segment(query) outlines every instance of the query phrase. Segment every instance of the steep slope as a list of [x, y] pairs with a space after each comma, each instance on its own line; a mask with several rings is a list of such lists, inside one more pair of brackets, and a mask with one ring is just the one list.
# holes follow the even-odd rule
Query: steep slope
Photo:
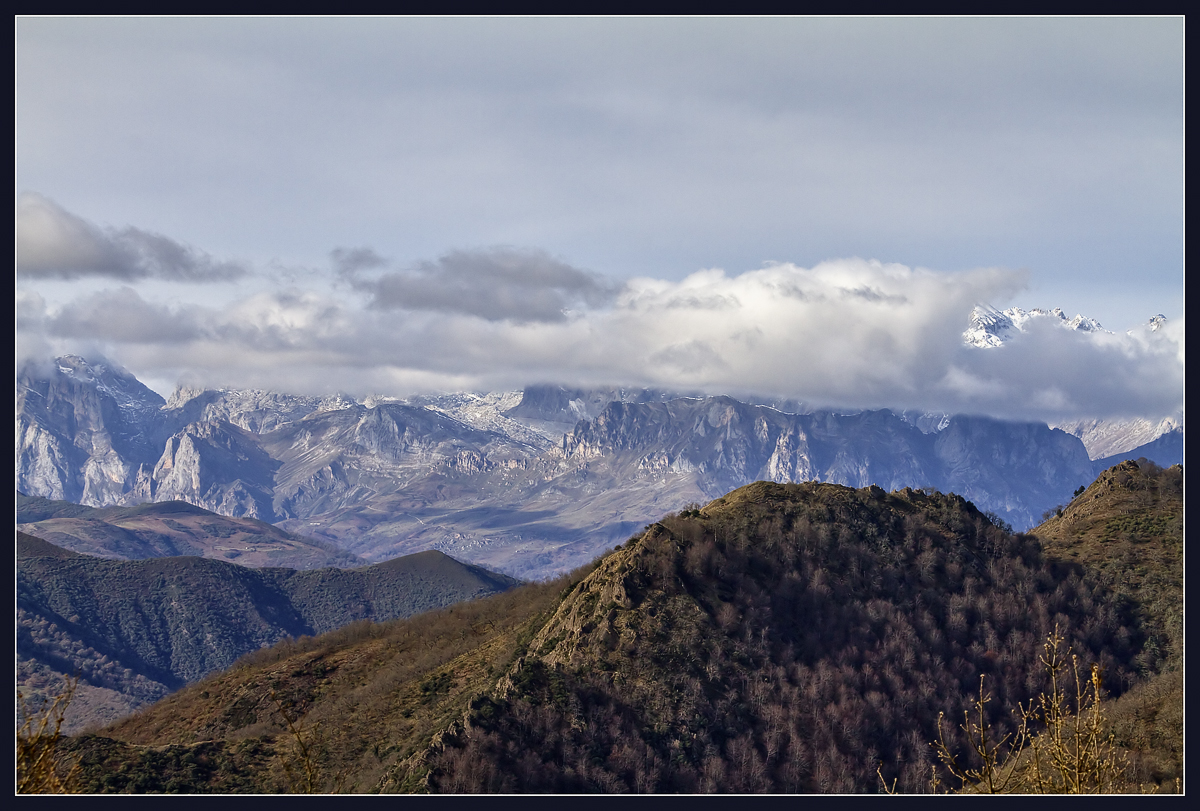
[[[1108, 466], [1126, 458], [1138, 458], [1135, 449], [1149, 445], [1163, 435], [1177, 432], [1182, 436], [1184, 420], [1182, 411], [1171, 416], [1156, 420], [1141, 418], [1118, 420], [1085, 419], [1068, 421], [1054, 426], [1081, 438], [1091, 457], [1103, 465], [1105, 459], [1120, 455], [1133, 454], [1111, 462]], [[1160, 464], [1167, 465], [1183, 461], [1181, 455], [1178, 459], [1156, 459]], [[1157, 458], [1151, 453], [1148, 458]]]
[[944, 466], [932, 485], [940, 489], [962, 494], [983, 510], [995, 513], [1017, 529], [1029, 528], [1040, 520], [1041, 512], [1052, 504], [1068, 498], [1073, 490], [1095, 478], [1095, 468], [1081, 442], [1065, 432], [1034, 423], [1008, 423], [985, 418], [956, 416], [950, 419], [947, 427], [936, 435], [933, 442], [935, 455]]
[[167, 439], [161, 455], [149, 475], [142, 474], [130, 492], [128, 500], [134, 503], [149, 501], [184, 501], [225, 515], [271, 521], [276, 520], [273, 502], [274, 475], [281, 463], [270, 456], [261, 446], [257, 436], [226, 421], [203, 421], [190, 424]]
[[1118, 743], [1128, 748], [1140, 782], [1171, 786], [1175, 778], [1182, 778], [1184, 685], [1183, 678], [1184, 637], [1183, 562], [1183, 470], [1181, 464], [1165, 469], [1144, 459], [1122, 462], [1105, 471], [1061, 511], [1033, 530], [1051, 555], [1080, 564], [1120, 600], [1131, 606], [1147, 638], [1134, 664], [1148, 678], [1114, 704], [1109, 714]]
[[[41, 689], [52, 675], [80, 672], [86, 687], [110, 691], [109, 703], [123, 696], [124, 712], [233, 663], [240, 655], [275, 643], [282, 637], [323, 633], [361, 619], [389, 620], [512, 588], [516, 581], [430, 552], [354, 570], [249, 569], [224, 562], [193, 557], [158, 558], [138, 561], [103, 560], [62, 550], [45, 541], [19, 533], [17, 569], [18, 683]], [[102, 715], [85, 697], [74, 705], [69, 727], [75, 728]]]
[[[324, 788], [364, 791], [670, 792], [877, 791], [877, 767], [908, 792], [926, 785], [939, 712], [956, 717], [978, 694], [980, 673], [988, 675], [989, 707], [1000, 735], [1012, 721], [1006, 710], [1040, 690], [1039, 643], [1057, 623], [1080, 655], [1103, 666], [1107, 688], [1119, 694], [1135, 683], [1145, 635], [1135, 608], [1114, 598], [1078, 564], [1046, 558], [1034, 537], [1007, 535], [963, 498], [926, 491], [760, 482], [656, 523], [587, 569], [552, 584], [527, 587], [412, 622], [365, 626], [263, 652], [76, 746], [94, 788], [117, 791], [152, 778], [149, 751], [178, 765], [201, 744], [212, 761], [227, 764], [187, 786], [200, 792], [231, 775], [261, 791], [288, 788], [287, 770], [300, 768], [299, 740]], [[268, 766], [248, 764], [242, 753], [251, 745]]]
[[121, 503], [145, 463], [152, 460], [165, 427], [159, 412], [164, 400], [119, 366], [103, 359], [89, 361], [70, 355], [58, 358], [51, 369], [28, 365], [18, 370], [16, 378], [16, 488], [21, 491], [98, 506]]
[[1106, 469], [1126, 460], [1148, 459], [1161, 466], [1182, 465], [1184, 460], [1184, 436], [1181, 428], [1174, 428], [1161, 434], [1151, 441], [1125, 452], [1116, 454], [1097, 460], [1095, 464], [1100, 469]]
[[1052, 516], [1031, 532], [1040, 539], [1048, 554], [1079, 563], [1098, 574], [1102, 581], [1124, 599], [1138, 606], [1149, 635], [1142, 667], [1149, 672], [1182, 665], [1183, 642], [1183, 470], [1180, 464], [1164, 469], [1151, 462], [1124, 461], [1103, 472], [1087, 489], [1075, 496], [1059, 515]]

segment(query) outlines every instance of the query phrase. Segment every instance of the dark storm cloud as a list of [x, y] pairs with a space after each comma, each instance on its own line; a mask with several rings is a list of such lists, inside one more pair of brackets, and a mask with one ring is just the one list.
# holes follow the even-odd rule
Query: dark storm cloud
[[15, 270], [17, 278], [38, 279], [74, 279], [88, 277], [105, 277], [128, 281], [154, 278], [168, 281], [199, 282], [228, 281], [245, 275], [245, 268], [235, 263], [218, 261], [206, 253], [161, 235], [132, 227], [121, 229], [103, 229], [65, 210], [49, 199], [33, 193], [23, 193], [17, 201], [15, 231]]
[[[612, 300], [617, 288], [596, 275], [580, 270], [560, 261], [541, 251], [509, 248], [496, 248], [488, 250], [454, 251], [433, 262], [422, 262], [412, 270], [388, 273], [372, 280], [354, 279], [354, 285], [372, 293], [373, 308], [444, 312], [475, 316], [489, 321], [540, 322], [546, 323], [564, 321], [569, 310], [600, 306]], [[345, 269], [354, 258], [334, 256]]]

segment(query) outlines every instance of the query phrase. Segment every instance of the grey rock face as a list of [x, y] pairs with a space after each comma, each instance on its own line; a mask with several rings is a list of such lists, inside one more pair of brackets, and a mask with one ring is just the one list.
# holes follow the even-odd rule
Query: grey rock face
[[959, 493], [971, 500], [982, 510], [995, 512], [1016, 528], [1029, 528], [1040, 522], [1042, 512], [1056, 504], [1068, 502], [1075, 487], [1090, 483], [1098, 472], [1079, 439], [1060, 430], [1037, 424], [1005, 423], [985, 418], [957, 416], [951, 419], [948, 427], [936, 436], [933, 449], [944, 470], [938, 489]]
[[163, 452], [146, 483], [149, 489], [133, 493], [138, 500], [157, 501], [179, 500], [232, 517], [248, 517], [270, 522], [277, 520], [272, 505], [274, 472], [281, 465], [264, 451], [253, 434], [224, 421], [213, 420], [190, 424], [167, 440]]
[[387, 495], [416, 480], [432, 475], [467, 476], [482, 473], [511, 460], [523, 460], [530, 450], [527, 446], [490, 431], [480, 431], [431, 409], [387, 402], [370, 409], [362, 406], [316, 413], [262, 437], [263, 446], [282, 463], [275, 479], [275, 502], [278, 513], [299, 517], [346, 506], [377, 496]]
[[97, 506], [120, 503], [135, 481], [141, 465], [151, 460], [166, 426], [159, 413], [164, 400], [121, 368], [104, 361], [90, 362], [75, 356], [59, 358], [54, 369], [44, 371], [28, 365], [16, 375], [16, 474], [17, 490]]
[[666, 471], [699, 473], [702, 490], [713, 497], [753, 480], [791, 481], [820, 480], [859, 488], [875, 484], [889, 491], [906, 487], [929, 487], [962, 495], [1020, 528], [1038, 523], [1042, 510], [1068, 499], [1075, 487], [1094, 478], [1094, 466], [1078, 438], [1040, 424], [1009, 423], [982, 417], [953, 417], [941, 432], [927, 434], [892, 411], [882, 410], [845, 415], [822, 411], [797, 416], [720, 397], [701, 400], [677, 400], [664, 404], [612, 404], [596, 419], [580, 423], [563, 441], [563, 457], [591, 460], [593, 469], [604, 463], [629, 476]]

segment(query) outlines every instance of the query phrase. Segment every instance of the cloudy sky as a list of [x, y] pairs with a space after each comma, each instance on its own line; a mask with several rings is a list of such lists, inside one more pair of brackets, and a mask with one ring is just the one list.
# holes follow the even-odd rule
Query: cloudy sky
[[[108, 355], [165, 394], [178, 382], [361, 394], [518, 387], [531, 382], [654, 386], [678, 390], [792, 396], [828, 406], [925, 408], [1027, 418], [1166, 414], [1183, 406], [1183, 19], [1177, 18], [1029, 19], [16, 19], [16, 362], [67, 352]], [[974, 305], [1060, 308], [1098, 319], [1113, 335], [1034, 329], [999, 350], [967, 350], [960, 339]], [[1168, 317], [1166, 330], [1138, 329], [1157, 312]]]

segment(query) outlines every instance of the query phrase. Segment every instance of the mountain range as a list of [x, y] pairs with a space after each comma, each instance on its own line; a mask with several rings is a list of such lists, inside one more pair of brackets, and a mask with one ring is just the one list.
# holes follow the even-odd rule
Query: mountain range
[[[1024, 332], [1031, 321], [1046, 321], [1066, 329], [1085, 332], [1109, 332], [1096, 320], [1079, 314], [1069, 319], [1060, 307], [1049, 310], [1037, 308], [1027, 311], [1017, 307], [1001, 310], [981, 304], [975, 307], [970, 317], [968, 328], [963, 334], [964, 344], [981, 348], [992, 348], [1000, 346], [1013, 337], [1015, 333]], [[1150, 320], [1150, 326], [1155, 329], [1166, 318], [1160, 314]]]
[[[255, 519], [334, 546], [371, 562], [432, 548], [522, 578], [544, 577], [582, 565], [665, 512], [710, 500], [751, 481], [827, 481], [851, 486], [928, 487], [961, 494], [1018, 529], [1032, 526], [1105, 467], [1122, 458], [1145, 456], [1164, 465], [1182, 461], [1182, 420], [1164, 434], [1138, 429], [1149, 444], [1093, 460], [1081, 438], [1044, 424], [1007, 422], [983, 417], [867, 411], [850, 413], [813, 409], [796, 402], [747, 402], [724, 396], [684, 397], [660, 391], [529, 386], [522, 392], [464, 393], [408, 399], [297, 396], [275, 392], [178, 388], [167, 401], [111, 362], [64, 356], [50, 367], [26, 366], [17, 375], [17, 490], [27, 495], [99, 507], [182, 501], [225, 516]], [[1120, 446], [1109, 431], [1107, 449]]]

